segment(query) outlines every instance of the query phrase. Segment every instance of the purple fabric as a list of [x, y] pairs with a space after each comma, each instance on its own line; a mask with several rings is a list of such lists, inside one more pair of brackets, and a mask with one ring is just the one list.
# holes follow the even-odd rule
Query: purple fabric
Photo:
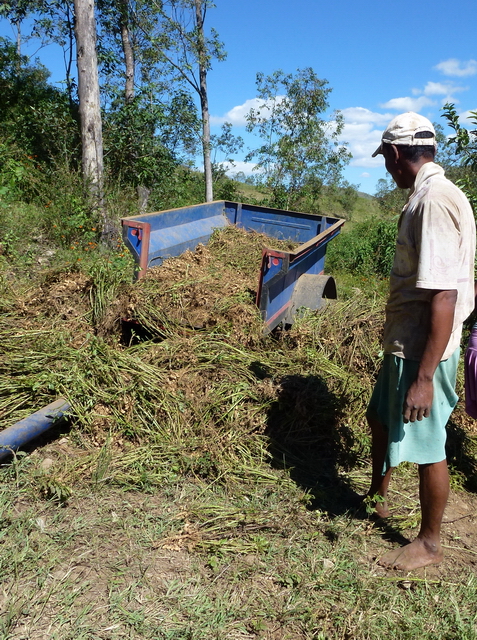
[[474, 327], [471, 332], [465, 356], [464, 364], [465, 382], [465, 407], [466, 413], [475, 419], [477, 419], [477, 328]]

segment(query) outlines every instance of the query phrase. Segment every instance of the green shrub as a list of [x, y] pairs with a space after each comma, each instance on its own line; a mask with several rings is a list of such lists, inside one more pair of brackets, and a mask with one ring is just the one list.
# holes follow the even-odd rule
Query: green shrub
[[366, 275], [373, 274], [380, 276], [388, 276], [392, 267], [395, 245], [397, 225], [395, 220], [371, 219], [358, 224], [350, 231], [337, 237], [327, 248], [327, 267], [330, 272], [334, 270]]
[[11, 139], [5, 142], [0, 142], [0, 153], [2, 158], [2, 162], [0, 166], [0, 197], [4, 201], [12, 201], [24, 194], [25, 188], [25, 183], [29, 181], [30, 176], [34, 170], [34, 161], [32, 157], [24, 153]]

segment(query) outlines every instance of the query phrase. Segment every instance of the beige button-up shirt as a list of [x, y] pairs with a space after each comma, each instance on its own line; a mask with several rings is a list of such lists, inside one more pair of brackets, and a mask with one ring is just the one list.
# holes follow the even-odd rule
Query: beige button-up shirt
[[474, 308], [474, 264], [476, 245], [476, 228], [471, 206], [461, 190], [445, 177], [443, 168], [432, 162], [424, 164], [419, 171], [399, 221], [395, 258], [390, 278], [390, 293], [386, 309], [386, 319], [384, 331], [384, 351], [410, 360], [421, 360], [429, 332], [431, 290], [458, 290], [453, 330], [442, 360], [449, 358], [460, 344], [462, 325]]

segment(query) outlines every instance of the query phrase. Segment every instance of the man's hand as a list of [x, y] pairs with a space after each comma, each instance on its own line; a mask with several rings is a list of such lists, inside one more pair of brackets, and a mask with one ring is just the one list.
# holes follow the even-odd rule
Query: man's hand
[[429, 417], [433, 398], [433, 384], [432, 380], [416, 380], [411, 385], [405, 397], [403, 408], [403, 417], [404, 423], [419, 421], [424, 417]]
[[405, 397], [403, 408], [403, 417], [404, 423], [419, 421], [425, 417], [429, 417], [433, 398], [433, 376], [448, 343], [452, 331], [455, 308], [457, 297], [457, 290], [444, 290], [440, 291], [432, 291], [429, 334], [420, 363], [416, 379], [409, 388]]

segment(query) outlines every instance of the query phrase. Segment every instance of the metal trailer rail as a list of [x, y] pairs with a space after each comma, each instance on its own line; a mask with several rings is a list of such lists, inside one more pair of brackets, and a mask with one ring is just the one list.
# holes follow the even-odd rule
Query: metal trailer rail
[[160, 266], [165, 258], [178, 256], [187, 250], [193, 250], [201, 243], [206, 245], [214, 230], [233, 224], [246, 230], [265, 234], [273, 238], [301, 243], [297, 249], [289, 252], [268, 248], [263, 249], [256, 301], [261, 311], [266, 334], [280, 323], [291, 324], [300, 308], [318, 309], [323, 305], [323, 298], [336, 298], [336, 287], [333, 277], [323, 275], [327, 242], [339, 234], [344, 221], [333, 217], [286, 211], [226, 201], [215, 202], [129, 217], [122, 219], [124, 242], [133, 255], [137, 266], [136, 278], [142, 278], [149, 267]]

